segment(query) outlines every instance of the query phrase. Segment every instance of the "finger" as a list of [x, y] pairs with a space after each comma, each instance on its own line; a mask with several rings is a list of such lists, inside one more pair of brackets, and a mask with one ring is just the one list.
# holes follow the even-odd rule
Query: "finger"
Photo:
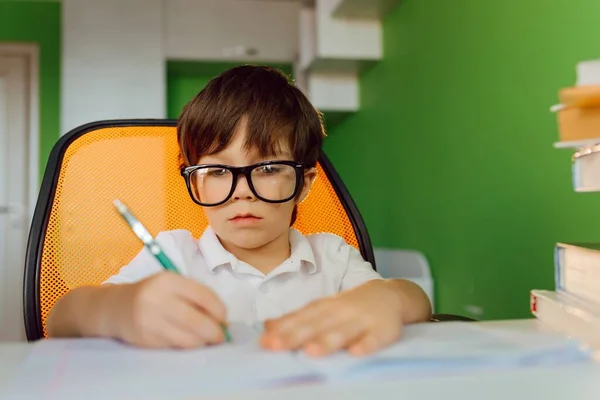
[[266, 347], [275, 350], [283, 350], [298, 349], [314, 339], [324, 332], [345, 321], [338, 316], [330, 317], [317, 314], [303, 321], [298, 321], [296, 325], [291, 329], [281, 333], [276, 332], [268, 333], [264, 342]]
[[282, 334], [296, 329], [299, 324], [303, 324], [312, 319], [321, 317], [323, 314], [328, 313], [328, 317], [334, 316], [338, 316], [341, 314], [336, 306], [336, 302], [331, 299], [320, 299], [312, 302], [300, 309], [274, 320], [267, 321], [265, 324], [265, 330], [270, 332]]
[[296, 349], [302, 346], [323, 332], [350, 319], [350, 315], [342, 311], [332, 310], [332, 307], [320, 305], [309, 310], [302, 315], [298, 314], [292, 319], [285, 321], [285, 323], [267, 330], [261, 341], [264, 347], [274, 350]]
[[401, 335], [402, 327], [400, 327], [396, 330], [386, 334], [384, 329], [374, 330], [370, 330], [366, 332], [353, 343], [348, 346], [349, 353], [355, 356], [363, 356], [371, 354], [389, 345], [398, 339]]
[[283, 333], [287, 331], [295, 328], [299, 323], [312, 317], [317, 313], [317, 307], [311, 304], [293, 312], [285, 315], [276, 319], [268, 320], [264, 324], [266, 332], [279, 333]]
[[218, 322], [226, 322], [226, 309], [224, 304], [214, 291], [208, 287], [197, 282], [187, 279], [183, 279], [177, 295], [191, 303], [198, 308], [202, 308], [212, 317]]
[[274, 320], [265, 321], [265, 330], [261, 340], [261, 345], [266, 348], [273, 350], [280, 350], [297, 348], [298, 344], [291, 340], [292, 335], [296, 336], [298, 341], [303, 337], [305, 341], [314, 335], [314, 320], [322, 320], [318, 317], [321, 315], [322, 302], [318, 301], [304, 307], [299, 310]]
[[309, 322], [306, 323], [298, 323], [293, 331], [286, 331], [285, 333], [275, 332], [269, 332], [265, 331], [261, 338], [261, 344], [264, 348], [272, 350], [287, 350], [296, 349], [309, 340], [316, 334], [314, 325], [313, 327]]
[[202, 336], [184, 328], [175, 323], [166, 323], [161, 326], [157, 333], [158, 338], [163, 347], [168, 347], [178, 349], [190, 349], [204, 346], [206, 343]]
[[369, 332], [364, 335], [358, 340], [356, 342], [349, 346], [348, 351], [351, 355], [356, 356], [365, 356], [371, 354], [375, 352], [384, 346], [384, 345], [373, 333]]
[[141, 348], [158, 349], [173, 347], [177, 348], [194, 347], [199, 347], [203, 344], [199, 341], [194, 341], [191, 336], [175, 326], [168, 324], [164, 324], [159, 328], [154, 330], [146, 329], [147, 330], [126, 341]]
[[305, 345], [305, 351], [309, 356], [318, 357], [324, 356], [340, 350], [347, 347], [351, 343], [355, 342], [359, 338], [365, 334], [366, 330], [363, 324], [361, 324], [354, 320], [347, 320], [342, 323], [320, 332], [315, 338]]
[[200, 336], [203, 342], [211, 344], [215, 344], [220, 343], [225, 339], [220, 324], [216, 320], [199, 309], [188, 303], [183, 303], [181, 307], [179, 307], [175, 310], [165, 310], [166, 312], [165, 318], [178, 326], [194, 335]]

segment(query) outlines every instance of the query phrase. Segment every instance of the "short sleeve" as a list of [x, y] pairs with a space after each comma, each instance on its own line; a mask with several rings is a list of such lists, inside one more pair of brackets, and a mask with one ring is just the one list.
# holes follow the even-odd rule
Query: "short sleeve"
[[[144, 279], [163, 270], [161, 265], [145, 246], [144, 246], [138, 254], [126, 265], [121, 268], [118, 273], [108, 278], [104, 283], [117, 284], [130, 283], [134, 283]], [[176, 239], [171, 231], [160, 232], [155, 238], [156, 242], [160, 245], [164, 252], [178, 265], [181, 258], [180, 252], [177, 248], [177, 243]]]
[[330, 276], [333, 281], [337, 291], [344, 291], [355, 287], [374, 279], [384, 279], [373, 269], [372, 264], [364, 260], [359, 250], [349, 244], [341, 237], [337, 235], [329, 233], [319, 233], [307, 236], [311, 244], [316, 260], [323, 272]]
[[347, 260], [346, 269], [341, 281], [340, 290], [343, 291], [356, 287], [371, 280], [378, 279], [383, 279], [380, 274], [375, 271], [370, 263], [364, 260], [360, 252], [354, 247], [344, 242], [343, 243], [340, 250], [344, 253], [347, 253]]

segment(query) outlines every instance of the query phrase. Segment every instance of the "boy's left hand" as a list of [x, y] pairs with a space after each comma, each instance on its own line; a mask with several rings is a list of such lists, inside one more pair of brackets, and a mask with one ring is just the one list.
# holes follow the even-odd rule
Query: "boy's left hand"
[[402, 305], [397, 293], [382, 280], [374, 280], [348, 291], [340, 293], [332, 297], [314, 301], [298, 311], [274, 320], [265, 321], [265, 331], [261, 339], [261, 345], [268, 350], [293, 350], [303, 348], [310, 356], [323, 356], [345, 348], [353, 355], [365, 355], [376, 351], [394, 342], [401, 334], [403, 323]]

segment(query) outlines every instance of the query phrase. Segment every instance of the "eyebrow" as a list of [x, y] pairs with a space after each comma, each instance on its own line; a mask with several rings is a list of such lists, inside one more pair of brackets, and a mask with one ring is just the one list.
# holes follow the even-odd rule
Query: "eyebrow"
[[280, 157], [276, 158], [269, 158], [259, 159], [248, 163], [243, 165], [236, 165], [239, 163], [229, 163], [224, 161], [218, 160], [211, 160], [202, 162], [197, 164], [198, 165], [216, 165], [239, 166], [246, 166], [258, 164], [265, 162], [274, 161], [293, 161], [295, 160], [290, 160], [286, 157]]

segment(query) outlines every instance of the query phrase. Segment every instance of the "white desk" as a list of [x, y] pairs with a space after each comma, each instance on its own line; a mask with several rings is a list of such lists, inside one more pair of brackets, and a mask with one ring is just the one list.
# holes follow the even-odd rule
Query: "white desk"
[[0, 342], [0, 399], [2, 399], [3, 390], [7, 387], [17, 369], [30, 351], [33, 344], [17, 342], [13, 343], [9, 342]]
[[[497, 370], [490, 372], [482, 371], [465, 374], [456, 373], [441, 377], [426, 377], [410, 380], [387, 382], [368, 382], [329, 386], [309, 385], [248, 392], [231, 396], [217, 397], [221, 399], [291, 400], [300, 399], [379, 399], [460, 400], [502, 400], [538, 399], [549, 400], [600, 400], [600, 363], [591, 363], [586, 365]], [[1, 395], [7, 387], [17, 369], [30, 350], [32, 344], [22, 343], [0, 343], [0, 399], [5, 398]], [[492, 321], [479, 323], [508, 329], [544, 331], [549, 329], [534, 319], [524, 320]], [[147, 399], [153, 398], [150, 392]], [[32, 376], [32, 384], [36, 380]]]

